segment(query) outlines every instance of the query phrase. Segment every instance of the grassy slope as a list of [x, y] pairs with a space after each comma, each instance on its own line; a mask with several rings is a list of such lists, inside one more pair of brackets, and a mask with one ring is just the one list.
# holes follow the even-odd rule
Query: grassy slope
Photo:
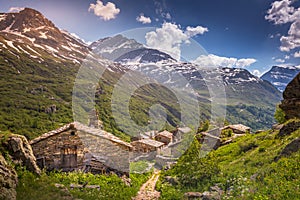
[[[280, 153], [282, 149], [294, 139], [300, 136], [300, 128], [298, 130], [283, 138], [274, 138], [279, 131], [268, 131], [253, 135], [249, 135], [236, 139], [234, 143], [221, 147], [215, 151], [210, 152], [208, 156], [204, 158], [198, 158], [198, 152], [199, 145], [196, 141], [179, 161], [177, 165], [170, 170], [164, 173], [158, 186], [162, 193], [162, 199], [182, 199], [184, 192], [193, 191], [204, 192], [211, 186], [218, 184], [226, 192], [231, 190], [231, 193], [222, 197], [225, 199], [300, 199], [300, 153], [298, 152], [293, 154], [289, 157], [285, 158], [281, 158], [278, 162], [274, 162], [274, 158]], [[168, 175], [175, 177], [179, 180], [179, 185], [173, 186], [163, 181], [163, 177]]]
[[[107, 199], [123, 199], [125, 200], [130, 199], [136, 195], [139, 189], [144, 182], [150, 177], [150, 173], [148, 174], [133, 174], [130, 176], [131, 180], [131, 186], [127, 186], [123, 183], [121, 179], [115, 175], [95, 175], [88, 173], [72, 173], [52, 172], [48, 174], [44, 173], [43, 172], [41, 176], [37, 176], [23, 169], [18, 170], [19, 181], [17, 189], [17, 200], [26, 200], [30, 199], [41, 200], [66, 199], [79, 199], [88, 200], [92, 199], [96, 200]], [[101, 190], [93, 189], [70, 189], [70, 184], [83, 184], [87, 182], [89, 186], [90, 185], [99, 185]], [[56, 188], [55, 185], [56, 183], [66, 185], [67, 190]]]

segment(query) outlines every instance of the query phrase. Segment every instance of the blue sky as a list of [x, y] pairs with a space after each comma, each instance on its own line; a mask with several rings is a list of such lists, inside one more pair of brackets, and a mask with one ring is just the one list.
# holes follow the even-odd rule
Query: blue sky
[[[199, 43], [207, 53], [209, 58], [214, 60], [218, 64], [235, 67], [243, 67], [257, 74], [267, 71], [272, 65], [300, 65], [300, 35], [296, 33], [300, 30], [300, 1], [280, 0], [276, 1], [268, 0], [175, 0], [111, 0], [107, 1], [85, 0], [0, 0], [0, 12], [7, 12], [14, 7], [30, 7], [38, 10], [59, 27], [77, 35], [86, 41], [94, 41], [101, 38], [114, 35], [123, 32], [135, 35], [144, 40], [148, 46], [159, 48], [159, 45], [175, 57], [180, 55], [186, 58], [192, 55], [194, 42]], [[165, 33], [170, 33], [171, 37], [163, 40], [160, 36]], [[148, 36], [146, 41], [145, 36], [146, 32], [152, 32]], [[191, 59], [196, 59], [196, 56], [191, 56]]]

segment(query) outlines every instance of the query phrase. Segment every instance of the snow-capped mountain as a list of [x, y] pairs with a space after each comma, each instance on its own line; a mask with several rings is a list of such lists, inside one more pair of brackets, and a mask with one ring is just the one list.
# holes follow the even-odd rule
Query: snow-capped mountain
[[261, 76], [261, 79], [268, 81], [274, 85], [279, 91], [283, 92], [285, 89], [288, 83], [300, 72], [300, 68], [299, 67], [291, 66], [273, 66], [270, 70]]
[[132, 39], [129, 39], [121, 35], [117, 35], [113, 37], [108, 37], [94, 42], [89, 46], [93, 51], [95, 53], [102, 56], [103, 57], [113, 61], [118, 58], [122, 55], [131, 51], [145, 47], [143, 45], [139, 43]]
[[133, 50], [122, 55], [116, 59], [115, 58], [115, 62], [124, 63], [124, 64], [133, 63], [154, 63], [162, 61], [167, 61], [167, 60], [171, 62], [176, 60], [174, 59], [169, 55], [165, 53], [155, 49], [144, 48], [140, 48], [140, 49]]
[[126, 64], [127, 63], [154, 63], [165, 60], [176, 61], [171, 56], [165, 53], [158, 50], [144, 47], [144, 45], [139, 43], [133, 39], [129, 39], [121, 35], [115, 35], [117, 36], [104, 38], [92, 43], [90, 47], [93, 51], [95, 53], [103, 57], [113, 61]]
[[25, 53], [33, 59], [36, 59], [40, 61], [44, 60], [42, 54], [49, 53], [55, 57], [64, 60], [68, 60], [79, 64], [87, 55], [89, 51], [88, 47], [80, 40], [74, 37], [66, 31], [59, 30], [51, 21], [46, 18], [39, 12], [30, 8], [26, 8], [17, 13], [0, 13], [0, 46], [5, 49], [12, 48], [17, 53]]
[[[129, 39], [121, 35], [119, 35], [112, 37], [103, 39], [93, 43], [90, 47], [92, 48], [94, 53], [120, 63], [127, 68], [134, 71], [137, 71], [152, 79], [157, 81], [162, 84], [178, 88], [187, 88], [190, 86], [198, 91], [207, 90], [207, 82], [213, 82], [218, 79], [222, 79], [226, 92], [227, 97], [235, 99], [241, 99], [253, 103], [260, 99], [265, 99], [266, 103], [270, 99], [278, 101], [281, 99], [280, 94], [274, 86], [253, 75], [245, 69], [231, 68], [227, 68], [207, 69], [192, 63], [177, 61], [167, 54], [158, 50], [146, 48], [144, 47], [133, 39]], [[243, 97], [251, 95], [248, 99]]]

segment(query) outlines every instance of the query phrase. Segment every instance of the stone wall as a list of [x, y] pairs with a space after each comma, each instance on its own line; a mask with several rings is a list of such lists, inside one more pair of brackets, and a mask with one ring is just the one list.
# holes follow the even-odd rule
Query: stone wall
[[17, 195], [16, 192], [17, 182], [18, 184], [17, 174], [13, 167], [7, 164], [6, 160], [4, 158], [0, 152], [0, 199], [9, 200], [15, 200]]
[[99, 136], [84, 132], [85, 131], [78, 131], [78, 134], [82, 140], [85, 146], [93, 156], [99, 160], [105, 165], [110, 168], [114, 169], [121, 172], [129, 173], [129, 155], [131, 150], [130, 148], [126, 146], [110, 140], [104, 137]]
[[[41, 168], [45, 168], [48, 170], [61, 169], [64, 171], [70, 171], [78, 169], [82, 169], [84, 166], [84, 154], [88, 152], [84, 147], [82, 142], [77, 133], [76, 130], [70, 129], [65, 131], [58, 134], [54, 135], [32, 144], [32, 148], [38, 164]], [[69, 166], [68, 162], [71, 162]]]

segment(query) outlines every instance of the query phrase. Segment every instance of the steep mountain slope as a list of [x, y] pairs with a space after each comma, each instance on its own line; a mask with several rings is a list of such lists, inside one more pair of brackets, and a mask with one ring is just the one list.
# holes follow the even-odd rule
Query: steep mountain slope
[[289, 82], [300, 72], [300, 68], [298, 67], [291, 66], [287, 67], [288, 66], [273, 66], [270, 70], [261, 76], [261, 79], [268, 81], [274, 85], [279, 91], [283, 92]]
[[63, 60], [67, 60], [71, 61], [75, 63], [80, 63], [80, 60], [86, 57], [88, 52], [88, 48], [83, 44], [83, 42], [76, 39], [66, 32], [60, 31], [52, 22], [45, 18], [42, 14], [35, 10], [28, 8], [26, 8], [18, 13], [4, 13], [0, 14], [1, 22], [0, 20], [1, 44], [3, 48], [12, 47], [17, 53], [21, 52], [26, 54], [32, 58], [41, 61], [43, 60], [39, 59], [41, 54], [46, 53]]
[[66, 123], [72, 120], [71, 106], [70, 104], [71, 100], [72, 82], [73, 82], [81, 61], [88, 53], [88, 48], [77, 40], [62, 32], [50, 21], [45, 18], [40, 12], [27, 8], [17, 13], [11, 13], [1, 14], [0, 29], [0, 67], [1, 71], [0, 78], [0, 93], [1, 97], [0, 106], [0, 129], [3, 130], [9, 129], [14, 132], [33, 137], [60, 125], [60, 123]]

